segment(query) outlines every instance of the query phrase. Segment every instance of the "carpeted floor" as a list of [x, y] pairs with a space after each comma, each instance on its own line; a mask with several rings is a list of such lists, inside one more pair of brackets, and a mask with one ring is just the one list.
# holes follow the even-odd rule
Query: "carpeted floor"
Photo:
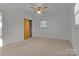
[[76, 55], [70, 41], [62, 40], [55, 39], [43, 38], [32, 38], [26, 41], [22, 41], [8, 45], [2, 48], [0, 48], [0, 55], [5, 56], [75, 56]]

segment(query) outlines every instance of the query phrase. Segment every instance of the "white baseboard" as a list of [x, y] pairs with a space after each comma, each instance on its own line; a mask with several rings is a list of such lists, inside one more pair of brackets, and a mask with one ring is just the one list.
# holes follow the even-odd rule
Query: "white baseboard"
[[48, 37], [38, 36], [34, 36], [32, 37], [43, 38], [55, 39], [62, 40], [66, 40], [71, 41], [71, 39], [67, 38], [62, 38], [56, 37], [52, 37], [46, 36]]

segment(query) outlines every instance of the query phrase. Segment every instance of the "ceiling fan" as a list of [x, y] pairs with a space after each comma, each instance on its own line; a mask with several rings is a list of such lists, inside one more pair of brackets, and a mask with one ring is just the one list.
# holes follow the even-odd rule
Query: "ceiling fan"
[[33, 14], [43, 14], [41, 13], [46, 14], [48, 7], [44, 5], [46, 4], [44, 4], [40, 5], [40, 6], [32, 4], [33, 7], [29, 7], [32, 8]]

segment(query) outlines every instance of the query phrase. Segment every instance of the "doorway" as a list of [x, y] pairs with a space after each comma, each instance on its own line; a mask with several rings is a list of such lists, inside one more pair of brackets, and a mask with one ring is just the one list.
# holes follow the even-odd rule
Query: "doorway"
[[32, 20], [29, 20], [29, 36], [32, 37]]
[[29, 20], [25, 18], [24, 21], [24, 40], [27, 40], [28, 38], [32, 37], [32, 20]]

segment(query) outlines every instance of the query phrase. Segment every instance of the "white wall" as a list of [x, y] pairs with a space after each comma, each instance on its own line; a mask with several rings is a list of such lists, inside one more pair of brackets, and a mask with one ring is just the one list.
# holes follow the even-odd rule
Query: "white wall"
[[[23, 35], [23, 19], [20, 18], [22, 14], [18, 13], [17, 11], [9, 10], [8, 10], [5, 16], [6, 19], [3, 21], [3, 43], [6, 44], [13, 42], [14, 42], [18, 41], [23, 40], [24, 36]], [[4, 25], [4, 23], [5, 23], [5, 24]]]
[[[52, 16], [48, 14], [48, 16], [44, 16], [40, 17], [36, 16], [37, 17], [32, 17], [31, 18], [33, 21], [33, 34], [32, 32], [33, 37], [46, 37], [50, 38], [48, 37], [52, 38], [66, 40], [70, 40], [71, 38], [71, 25], [72, 27], [71, 23], [70, 10], [66, 11], [66, 10], [61, 12], [54, 14], [56, 13], [52, 14]], [[2, 35], [3, 41], [3, 45], [9, 44], [14, 42], [24, 40], [23, 31], [23, 24], [24, 26], [23, 21], [23, 17], [28, 15], [28, 13], [25, 13], [26, 12], [29, 12], [27, 11], [26, 11], [27, 9], [23, 12], [22, 6], [20, 4], [21, 8], [20, 12], [18, 8], [19, 5], [15, 4], [10, 4], [12, 5], [8, 4], [0, 4], [0, 12], [2, 12], [3, 16], [3, 21], [2, 19], [3, 25], [3, 32], [2, 30], [3, 37]], [[46, 29], [40, 29], [39, 24], [41, 19], [42, 20], [43, 19], [47, 19], [48, 21], [48, 28]], [[25, 7], [23, 7], [24, 8], [25, 10]], [[30, 19], [30, 16], [28, 16], [29, 17]]]
[[[67, 40], [71, 40], [71, 25], [72, 27], [71, 23], [71, 19], [70, 15], [71, 15], [69, 11], [68, 12], [64, 11], [66, 12], [60, 12], [56, 14], [52, 14], [52, 16], [49, 16], [49, 13], [48, 16], [40, 17], [42, 16], [34, 18], [33, 23], [34, 21], [33, 28], [34, 26], [33, 31], [33, 36], [36, 37], [45, 37], [58, 39]], [[45, 29], [41, 29], [40, 26], [40, 21], [44, 19], [45, 21], [45, 18], [48, 22], [48, 28]]]
[[11, 8], [12, 6], [13, 5], [9, 6], [11, 5], [6, 6], [2, 6], [5, 4], [2, 5], [1, 3], [0, 8], [0, 12], [2, 12], [3, 16], [2, 23], [3, 21], [3, 29], [2, 33], [3, 37], [2, 35], [3, 43], [3, 45], [9, 44], [14, 42], [23, 40], [24, 39], [23, 32], [23, 18], [25, 15], [17, 11], [15, 10], [17, 9], [13, 9]]

